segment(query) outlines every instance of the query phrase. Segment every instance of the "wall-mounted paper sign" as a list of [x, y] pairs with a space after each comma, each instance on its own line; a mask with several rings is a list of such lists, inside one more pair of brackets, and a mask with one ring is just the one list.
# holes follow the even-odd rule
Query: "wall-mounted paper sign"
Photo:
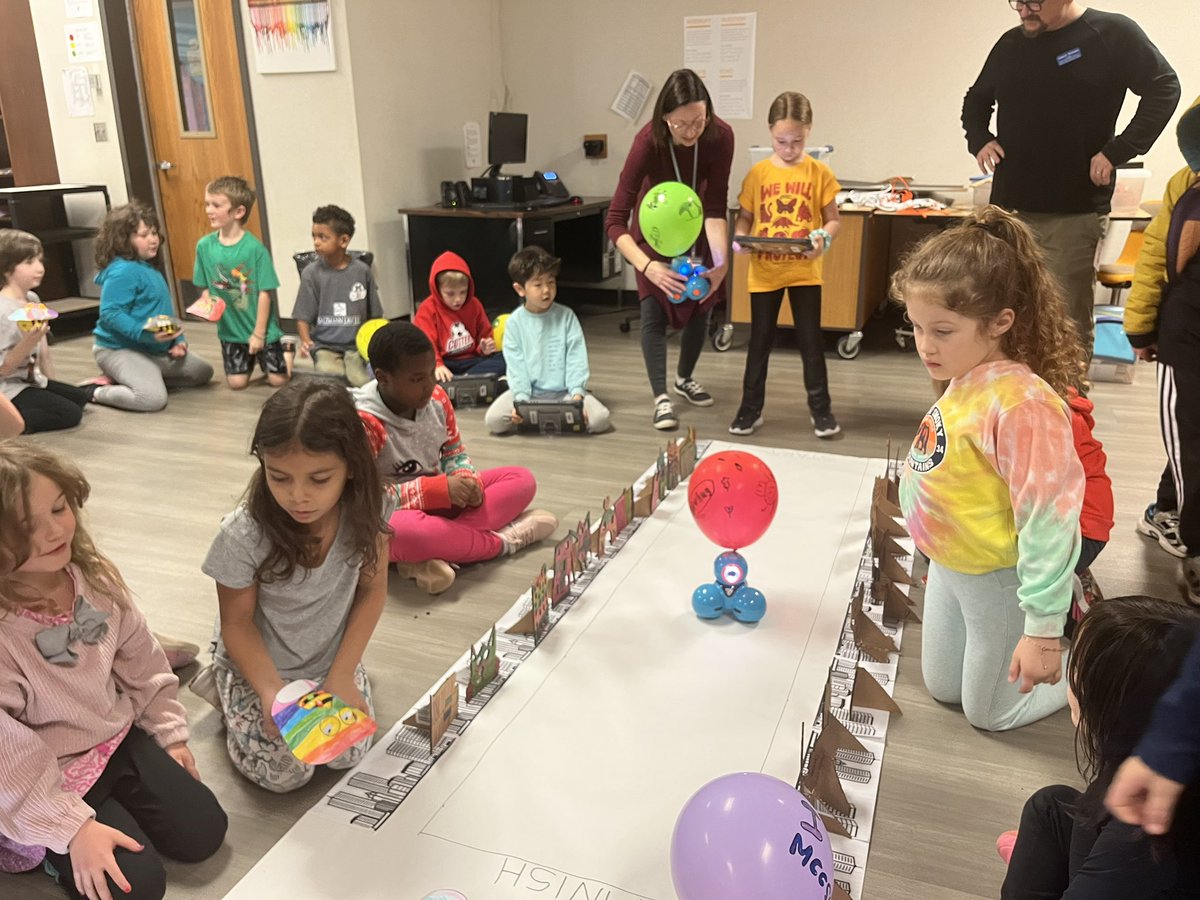
[[644, 76], [631, 69], [610, 108], [615, 112], [632, 122], [639, 117], [651, 91], [652, 83]]
[[95, 115], [95, 110], [91, 79], [85, 66], [69, 66], [63, 68], [63, 83], [67, 107], [67, 114], [71, 117], [91, 117]]
[[103, 60], [104, 43], [100, 24], [96, 22], [80, 22], [64, 26], [64, 32], [67, 48], [67, 58], [71, 63], [98, 62]]

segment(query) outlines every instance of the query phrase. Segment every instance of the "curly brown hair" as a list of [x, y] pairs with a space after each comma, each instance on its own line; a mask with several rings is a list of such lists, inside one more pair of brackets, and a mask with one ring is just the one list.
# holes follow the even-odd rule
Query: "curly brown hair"
[[965, 219], [961, 225], [935, 233], [914, 248], [891, 278], [891, 294], [901, 305], [913, 290], [931, 291], [947, 309], [979, 321], [981, 325], [990, 322], [1006, 308], [1014, 312], [1014, 324], [1001, 338], [1001, 349], [1008, 358], [1025, 364], [1066, 400], [1069, 389], [1085, 385], [1086, 356], [1073, 320], [1068, 316], [1062, 289], [1048, 269], [1044, 255], [1032, 231], [1014, 215], [994, 206], [989, 206]]
[[340, 502], [342, 520], [348, 530], [353, 551], [359, 556], [361, 567], [370, 571], [379, 563], [377, 536], [391, 533], [382, 520], [383, 487], [373, 459], [366, 432], [348, 391], [342, 386], [318, 378], [289, 382], [265, 403], [252, 439], [251, 453], [260, 461], [246, 491], [247, 510], [265, 535], [271, 550], [256, 570], [256, 580], [265, 583], [290, 580], [297, 567], [312, 568], [321, 543], [279, 505], [271, 494], [265, 473], [265, 454], [283, 454], [298, 448], [313, 454], [332, 453], [346, 462], [348, 477]]
[[94, 259], [98, 269], [103, 269], [116, 258], [135, 260], [137, 256], [130, 239], [136, 234], [142, 222], [157, 231], [161, 228], [156, 211], [151, 207], [133, 199], [130, 203], [113, 208], [105, 218], [99, 229], [94, 245]]
[[90, 589], [107, 596], [119, 605], [129, 601], [129, 589], [116, 567], [96, 546], [79, 515], [90, 493], [90, 486], [82, 472], [70, 461], [47, 448], [22, 442], [0, 441], [0, 608], [11, 611], [21, 607], [41, 607], [45, 598], [33, 596], [21, 588], [12, 576], [29, 558], [31, 552], [29, 531], [26, 519], [29, 506], [31, 474], [39, 474], [53, 482], [61, 489], [69, 506], [77, 519], [71, 547], [71, 563], [77, 566]]

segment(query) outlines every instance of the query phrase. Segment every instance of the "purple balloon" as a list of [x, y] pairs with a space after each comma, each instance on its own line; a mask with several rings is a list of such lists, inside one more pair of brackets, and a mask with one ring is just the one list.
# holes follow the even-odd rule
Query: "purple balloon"
[[792, 785], [762, 773], [738, 773], [720, 777], [705, 785], [687, 802], [676, 823], [671, 846], [671, 867], [674, 886], [680, 900], [828, 900], [833, 894], [832, 850], [823, 822], [810, 803]]

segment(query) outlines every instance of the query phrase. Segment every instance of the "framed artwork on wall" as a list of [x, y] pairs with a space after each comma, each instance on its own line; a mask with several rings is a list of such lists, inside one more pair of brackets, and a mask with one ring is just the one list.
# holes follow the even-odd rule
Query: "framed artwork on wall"
[[257, 72], [268, 74], [332, 71], [336, 69], [331, 28], [331, 12], [329, 0], [247, 0], [253, 34]]

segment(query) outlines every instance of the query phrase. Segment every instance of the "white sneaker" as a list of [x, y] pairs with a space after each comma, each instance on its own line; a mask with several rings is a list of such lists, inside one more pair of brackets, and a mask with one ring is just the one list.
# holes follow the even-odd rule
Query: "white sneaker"
[[547, 510], [531, 509], [524, 512], [511, 522], [496, 532], [503, 542], [505, 555], [511, 555], [530, 545], [550, 537], [558, 527], [558, 518]]

